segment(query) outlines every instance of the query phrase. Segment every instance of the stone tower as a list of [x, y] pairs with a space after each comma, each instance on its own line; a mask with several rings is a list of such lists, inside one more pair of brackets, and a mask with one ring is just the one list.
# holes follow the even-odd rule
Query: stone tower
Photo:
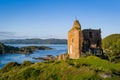
[[68, 54], [70, 59], [76, 59], [80, 58], [82, 49], [82, 39], [83, 41], [82, 36], [81, 26], [78, 20], [75, 20], [72, 28], [68, 33]]

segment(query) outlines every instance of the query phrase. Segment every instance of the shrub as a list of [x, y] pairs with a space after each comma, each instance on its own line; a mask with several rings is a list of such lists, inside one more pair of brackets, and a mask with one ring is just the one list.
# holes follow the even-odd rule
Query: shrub
[[24, 61], [21, 65], [21, 67], [24, 67], [32, 65], [33, 63], [29, 61]]
[[13, 68], [19, 67], [21, 65], [16, 62], [11, 62], [7, 64], [2, 68], [3, 73], [4, 72], [6, 72], [12, 69]]

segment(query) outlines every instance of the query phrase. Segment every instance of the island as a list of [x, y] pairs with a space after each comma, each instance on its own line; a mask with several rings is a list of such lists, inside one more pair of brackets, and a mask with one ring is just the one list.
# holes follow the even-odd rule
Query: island
[[33, 51], [42, 50], [51, 50], [52, 48], [45, 46], [30, 46], [22, 47], [18, 48], [20, 47], [15, 47], [3, 44], [4, 43], [0, 43], [0, 54], [11, 53], [16, 53], [29, 54], [35, 52]]

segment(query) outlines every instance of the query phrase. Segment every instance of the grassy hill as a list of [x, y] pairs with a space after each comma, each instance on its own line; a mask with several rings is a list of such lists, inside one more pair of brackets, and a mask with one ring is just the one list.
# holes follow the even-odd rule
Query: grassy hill
[[19, 63], [13, 62], [9, 63], [0, 70], [0, 80], [120, 80], [120, 63], [114, 64], [107, 61], [94, 56], [91, 56], [87, 57], [81, 57], [81, 58], [76, 60], [72, 60], [68, 59], [63, 61], [52, 61], [42, 62], [32, 63], [28, 61], [25, 61], [21, 64], [17, 64]]
[[120, 34], [112, 34], [106, 37], [102, 40], [103, 44], [101, 45], [103, 45], [103, 49], [108, 49], [112, 51], [112, 52], [116, 52], [114, 51], [119, 52], [120, 52], [120, 51], [117, 50], [120, 50]]
[[108, 36], [102, 40], [102, 46], [105, 53], [109, 58], [111, 62], [120, 62], [120, 34], [112, 34]]

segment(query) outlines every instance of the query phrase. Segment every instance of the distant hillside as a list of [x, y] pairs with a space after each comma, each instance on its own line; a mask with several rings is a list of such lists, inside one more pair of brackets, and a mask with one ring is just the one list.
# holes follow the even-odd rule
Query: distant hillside
[[67, 40], [65, 39], [8, 39], [6, 40], [0, 40], [0, 42], [7, 44], [67, 44]]
[[5, 45], [2, 43], [0, 43], [0, 54], [11, 53], [21, 53], [26, 54], [33, 53], [33, 51], [40, 50], [48, 50], [52, 49], [52, 48], [44, 46], [32, 46], [20, 47], [21, 48], [11, 46]]

